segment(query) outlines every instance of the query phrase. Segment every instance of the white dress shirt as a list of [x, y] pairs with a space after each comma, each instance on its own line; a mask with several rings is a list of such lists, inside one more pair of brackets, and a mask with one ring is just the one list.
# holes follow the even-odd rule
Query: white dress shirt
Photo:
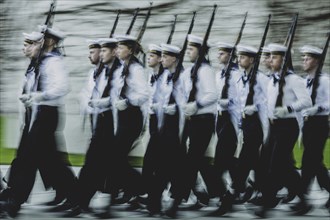
[[[198, 108], [196, 115], [209, 113], [214, 114], [216, 113], [217, 105], [217, 92], [215, 78], [215, 74], [211, 66], [208, 64], [203, 63], [198, 70], [197, 74], [196, 89], [196, 97], [195, 101], [197, 102]], [[183, 70], [185, 71], [180, 75], [180, 84], [182, 84], [183, 93], [185, 97], [185, 101], [187, 104], [190, 94], [193, 87], [193, 83], [191, 77], [191, 71], [192, 67]]]
[[43, 99], [38, 105], [60, 106], [64, 105], [64, 98], [66, 94], [68, 94], [70, 90], [69, 85], [69, 77], [68, 73], [65, 69], [63, 64], [62, 57], [50, 53], [46, 55], [49, 56], [43, 60], [40, 65], [40, 79], [41, 86], [40, 86]]
[[85, 85], [81, 91], [80, 91], [79, 95], [80, 109], [80, 113], [83, 114], [92, 114], [92, 112], [93, 108], [88, 105], [88, 103], [90, 100], [92, 96], [93, 89], [95, 85], [94, 77], [94, 72], [96, 69], [94, 68], [89, 71], [89, 72], [87, 81]]
[[[319, 84], [316, 91], [315, 105], [322, 108], [322, 112], [318, 112], [314, 115], [329, 115], [330, 103], [330, 79], [328, 74], [321, 74], [320, 78], [319, 79]], [[313, 86], [311, 86], [307, 88], [309, 95], [311, 95]], [[310, 78], [308, 77], [306, 77], [305, 82], [305, 86], [306, 86]]]
[[[134, 106], [138, 106], [140, 107], [144, 104], [148, 104], [149, 95], [149, 91], [147, 81], [143, 67], [140, 64], [136, 63], [132, 63], [129, 67], [129, 73], [126, 80], [127, 84], [126, 96], [130, 104]], [[125, 78], [121, 76], [121, 74], [123, 70], [124, 65], [122, 65], [118, 70], [116, 74], [114, 74], [113, 85], [113, 93], [112, 97], [116, 98], [115, 99], [114, 101], [118, 100], [122, 89], [124, 85], [124, 82]]]
[[218, 98], [217, 111], [219, 112], [228, 110], [229, 114], [230, 114], [231, 120], [235, 129], [237, 134], [239, 133], [239, 126], [241, 115], [239, 109], [239, 104], [237, 90], [237, 82], [241, 76], [238, 70], [233, 68], [230, 72], [229, 86], [228, 91], [228, 95], [227, 97], [229, 101], [229, 104], [227, 109], [222, 108], [219, 103], [224, 85], [225, 85], [225, 77], [222, 73], [224, 69], [219, 69], [221, 70], [216, 73], [216, 82], [218, 94]]
[[[129, 67], [129, 73], [126, 80], [127, 84], [126, 97], [131, 105], [135, 106], [140, 107], [142, 113], [146, 107], [144, 106], [149, 104], [148, 99], [149, 101], [149, 89], [146, 76], [143, 68], [140, 64], [136, 63], [132, 63]], [[113, 76], [112, 84], [112, 88], [110, 92], [111, 101], [111, 105], [115, 107], [115, 103], [120, 99], [120, 94], [123, 87], [125, 78], [121, 76], [123, 71], [124, 66], [121, 60], [122, 65], [114, 71]], [[114, 107], [112, 109], [114, 124], [114, 131], [116, 135], [118, 126], [118, 109]], [[144, 117], [143, 121], [144, 125], [146, 123], [146, 119]], [[146, 115], [143, 116], [146, 117]]]
[[[257, 107], [258, 111], [259, 118], [262, 124], [262, 125], [264, 136], [268, 133], [269, 123], [267, 109], [267, 88], [269, 81], [269, 77], [260, 72], [258, 72], [256, 76], [256, 83], [253, 88], [254, 88], [253, 104]], [[241, 71], [241, 77], [238, 79], [237, 84], [237, 92], [239, 104], [239, 109], [241, 117], [244, 113], [244, 109], [246, 105], [246, 102], [249, 91], [249, 87], [250, 79], [248, 79], [244, 86], [244, 84], [245, 76], [243, 71]]]
[[[296, 118], [296, 112], [300, 112], [302, 109], [307, 108], [312, 106], [312, 102], [310, 96], [307, 91], [303, 78], [293, 73], [292, 73], [285, 76], [285, 84], [283, 88], [283, 93], [282, 106], [285, 107], [290, 106], [293, 110], [293, 112], [286, 114], [283, 118]], [[271, 119], [275, 119], [274, 114], [275, 107], [278, 94], [278, 88], [279, 84], [278, 82], [274, 84], [273, 80], [270, 80], [268, 87], [268, 95], [267, 93], [268, 101], [268, 117]], [[278, 73], [274, 73], [276, 77], [280, 77]]]

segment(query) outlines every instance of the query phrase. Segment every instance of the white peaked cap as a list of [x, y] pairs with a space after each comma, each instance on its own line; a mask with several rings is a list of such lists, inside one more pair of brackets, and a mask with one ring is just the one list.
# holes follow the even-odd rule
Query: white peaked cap
[[60, 39], [58, 40], [63, 40], [66, 36], [63, 32], [56, 28], [55, 27], [51, 28], [46, 28], [48, 27], [45, 25], [39, 25], [38, 28], [41, 32], [43, 32], [47, 29], [47, 32], [45, 32], [49, 35], [54, 36], [54, 37]]
[[245, 45], [239, 44], [241, 45], [237, 45], [237, 53], [240, 54], [250, 56], [252, 56], [250, 55], [255, 56], [257, 54], [258, 50], [257, 48], [251, 46]]
[[311, 54], [320, 55], [322, 54], [322, 49], [319, 48], [314, 46], [306, 45], [304, 46], [301, 48], [300, 47], [300, 52], [303, 53]]
[[178, 47], [173, 45], [167, 44], [161, 44], [162, 52], [166, 54], [174, 56], [180, 54], [181, 49]]
[[287, 51], [287, 47], [280, 44], [272, 43], [273, 44], [269, 44], [268, 47], [271, 53], [277, 53], [275, 52], [284, 53]]
[[203, 44], [203, 38], [200, 37], [195, 35], [189, 34], [188, 37], [188, 42], [201, 45]]
[[100, 45], [107, 44], [116, 43], [119, 41], [115, 38], [100, 38], [96, 40]]
[[100, 48], [101, 47], [99, 41], [100, 40], [92, 39], [86, 39], [87, 44], [88, 42], [88, 46], [91, 50], [91, 48]]
[[268, 46], [264, 46], [262, 49], [262, 53], [269, 53], [270, 55], [270, 50]]
[[33, 32], [29, 33], [22, 33], [24, 36], [25, 40], [30, 41], [36, 42], [41, 40], [44, 36], [42, 33], [38, 32]]
[[151, 53], [160, 54], [162, 52], [162, 48], [159, 46], [155, 44], [149, 44], [149, 52]]
[[226, 49], [230, 50], [234, 48], [234, 44], [227, 43], [223, 42], [216, 42], [214, 46], [219, 49]]
[[137, 38], [131, 35], [114, 35], [114, 39], [115, 38], [119, 41], [117, 42], [130, 41], [136, 41], [137, 39]]

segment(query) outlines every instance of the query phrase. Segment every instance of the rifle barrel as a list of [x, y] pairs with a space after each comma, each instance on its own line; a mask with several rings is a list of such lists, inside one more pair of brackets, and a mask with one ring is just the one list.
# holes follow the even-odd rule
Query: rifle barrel
[[254, 61], [254, 65], [250, 74], [251, 74], [250, 80], [249, 83], [249, 91], [248, 96], [246, 102], [246, 107], [247, 105], [251, 105], [253, 104], [254, 92], [254, 86], [256, 83], [257, 72], [258, 72], [260, 61], [262, 52], [265, 42], [268, 32], [270, 24], [271, 16], [269, 13], [268, 19], [264, 32], [257, 54]]
[[129, 27], [126, 33], [128, 36], [130, 34], [132, 29], [137, 17], [139, 10], [139, 8], [136, 8], [132, 19]]
[[188, 31], [182, 48], [179, 55], [177, 67], [173, 77], [173, 81], [175, 82], [178, 78], [182, 68], [182, 64], [184, 59], [184, 57], [188, 42], [188, 35], [191, 34], [192, 30], [194, 26], [195, 17], [196, 15], [196, 10], [195, 12], [194, 10], [193, 15]]
[[115, 31], [118, 23], [119, 18], [121, 11], [122, 10], [118, 10], [116, 18], [111, 31], [109, 36], [110, 38], [113, 37]]
[[279, 91], [276, 102], [276, 107], [282, 106], [283, 93], [283, 89], [285, 82], [285, 76], [288, 68], [288, 64], [290, 57], [290, 53], [292, 46], [296, 28], [298, 19], [298, 13], [296, 13], [293, 20], [293, 24], [291, 25], [289, 38], [287, 50], [284, 56], [284, 59], [283, 59], [280, 71], [279, 90]]
[[177, 15], [178, 14], [174, 15], [174, 19], [171, 30], [170, 34], [167, 41], [167, 44], [171, 44], [173, 35], [175, 31], [175, 28], [177, 19]]
[[243, 31], [245, 26], [248, 13], [249, 12], [246, 12], [244, 18], [239, 34], [237, 38], [234, 46], [232, 50], [231, 51], [230, 56], [228, 62], [228, 63], [225, 68], [225, 83], [221, 93], [221, 98], [223, 99], [227, 99], [228, 97], [229, 82], [230, 76], [230, 72], [232, 68], [233, 62], [233, 60], [235, 56], [236, 47], [239, 43], [241, 39]]
[[151, 11], [153, 2], [150, 2], [150, 5], [145, 19], [140, 31], [138, 36], [137, 39], [138, 42], [141, 42], [143, 36], [146, 29], [147, 24], [151, 14]]
[[319, 85], [319, 80], [323, 67], [329, 45], [330, 36], [330, 32], [329, 31], [327, 35], [327, 39], [323, 48], [323, 50], [320, 59], [319, 65], [316, 71], [315, 78], [313, 84], [313, 86], [311, 96], [312, 102], [314, 106], [316, 98], [317, 93], [317, 89]]
[[216, 3], [214, 6], [214, 7], [208, 27], [203, 40], [203, 43], [200, 50], [199, 51], [199, 55], [195, 63], [192, 75], [194, 78], [197, 74], [198, 70], [200, 67], [203, 61], [206, 54], [208, 48], [207, 43], [211, 30], [211, 29], [213, 25], [215, 15], [217, 7]]

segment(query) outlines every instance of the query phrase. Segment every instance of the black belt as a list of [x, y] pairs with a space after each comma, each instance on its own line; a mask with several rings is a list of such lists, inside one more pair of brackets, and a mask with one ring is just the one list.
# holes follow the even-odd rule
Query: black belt
[[207, 113], [203, 114], [193, 115], [192, 114], [191, 119], [201, 119], [214, 118], [214, 114], [210, 113]]

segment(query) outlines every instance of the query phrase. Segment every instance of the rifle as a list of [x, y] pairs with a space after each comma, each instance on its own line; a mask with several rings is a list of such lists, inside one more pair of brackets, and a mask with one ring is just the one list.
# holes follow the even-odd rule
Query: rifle
[[184, 43], [179, 55], [178, 62], [175, 73], [174, 72], [173, 78], [173, 82], [176, 82], [183, 67], [182, 64], [184, 60], [184, 57], [185, 53], [188, 43], [188, 35], [191, 34], [192, 30], [194, 26], [195, 17], [196, 15], [196, 10], [195, 12], [194, 10], [193, 15], [188, 31], [188, 32], [185, 39]]
[[171, 44], [173, 35], [175, 31], [175, 28], [177, 19], [177, 15], [174, 15], [175, 18], [174, 19], [171, 30], [170, 34], [167, 41], [167, 44]]
[[[118, 10], [116, 18], [111, 31], [109, 37], [109, 38], [113, 37], [113, 35], [116, 29], [118, 23], [119, 17], [119, 16], [121, 12], [122, 11]], [[104, 64], [101, 60], [97, 68], [95, 75], [96, 77], [99, 76], [104, 68]]]
[[[133, 52], [129, 59], [128, 64], [124, 66], [123, 75], [127, 76], [127, 75], [129, 71], [129, 67], [132, 62], [133, 62], [134, 58], [134, 54], [137, 49], [138, 48], [143, 36], [146, 29], [147, 23], [151, 14], [152, 4], [152, 2], [150, 2], [150, 6], [148, 10], [148, 12], [146, 16], [143, 24], [140, 31], [135, 44], [134, 43]], [[137, 12], [139, 9], [137, 8], [130, 26], [126, 34], [129, 34], [132, 28], [132, 23], [133, 25], [136, 18]]]
[[[56, 6], [56, 0], [52, 0], [52, 3], [50, 4], [50, 8], [48, 13], [47, 16], [46, 20], [44, 24], [45, 25], [46, 25], [51, 28], [53, 24], [53, 21], [55, 14], [54, 14]], [[53, 17], [51, 16], [54, 15]]]
[[[50, 5], [44, 25], [47, 27], [52, 27], [53, 23], [53, 22], [52, 15], [54, 19], [54, 14], [56, 6], [56, 0], [52, 0], [52, 1]], [[29, 72], [37, 69], [39, 65], [41, 57], [43, 53], [44, 49], [44, 45], [42, 45], [40, 50], [38, 53], [37, 58], [32, 58], [30, 63], [26, 72], [27, 73]], [[47, 28], [43, 29], [41, 31], [42, 34], [45, 34], [47, 30]]]
[[[285, 40], [284, 45], [285, 46], [287, 47], [288, 45], [290, 34], [293, 27], [293, 21], [291, 25], [291, 26], [288, 32], [287, 36]], [[288, 68], [292, 70], [293, 72], [294, 70], [292, 60], [291, 50], [289, 55], [288, 62]], [[293, 19], [291, 20], [294, 20], [294, 16]]]
[[[264, 32], [261, 42], [259, 47], [258, 52], [254, 60], [254, 65], [252, 69], [250, 75], [251, 73], [249, 84], [249, 91], [246, 102], [245, 106], [254, 104], [253, 103], [254, 91], [254, 86], [256, 83], [257, 74], [259, 67], [262, 50], [264, 46], [267, 35], [269, 29], [271, 17], [271, 16], [269, 13], [268, 19]], [[243, 114], [243, 118], [245, 118], [244, 113]]]
[[[177, 15], [174, 15], [175, 18], [174, 19], [171, 30], [170, 34], [167, 41], [167, 44], [171, 44], [172, 38], [175, 31], [175, 28], [177, 19]], [[158, 71], [158, 76], [159, 76], [163, 73], [164, 69], [162, 65], [161, 63]]]
[[119, 16], [121, 12], [121, 10], [118, 10], [116, 18], [111, 31], [109, 37], [110, 38], [112, 38], [117, 26], [119, 18]]
[[293, 20], [290, 30], [290, 33], [288, 42], [288, 46], [283, 59], [280, 71], [279, 89], [279, 91], [276, 102], [276, 107], [282, 106], [283, 92], [283, 88], [285, 84], [285, 77], [288, 69], [288, 65], [290, 57], [290, 50], [291, 50], [294, 37], [298, 19], [298, 13], [296, 13]]
[[128, 36], [130, 34], [134, 24], [136, 20], [137, 14], [138, 16], [139, 8], [136, 8], [132, 19], [129, 27], [126, 33]]
[[204, 59], [207, 52], [208, 48], [207, 42], [210, 34], [214, 19], [217, 7], [216, 3], [214, 6], [214, 7], [208, 27], [205, 35], [203, 41], [201, 48], [199, 50], [199, 54], [197, 59], [194, 65], [193, 70], [191, 75], [193, 79], [194, 78], [197, 77], [197, 73]]
[[228, 63], [226, 67], [225, 68], [225, 83], [221, 93], [221, 99], [227, 99], [228, 97], [229, 82], [230, 76], [230, 72], [232, 68], [234, 56], [235, 56], [236, 47], [239, 43], [241, 39], [243, 31], [245, 26], [248, 13], [247, 11], [245, 14], [245, 15], [240, 31], [234, 46], [232, 50], [231, 51]]
[[325, 45], [324, 45], [322, 53], [320, 58], [319, 65], [316, 71], [316, 73], [314, 79], [312, 91], [311, 97], [313, 104], [314, 105], [315, 105], [315, 101], [317, 93], [317, 89], [319, 85], [319, 80], [323, 67], [325, 59], [329, 45], [330, 36], [330, 32], [328, 32], [327, 35], [328, 35], [327, 38]]
[[151, 14], [151, 11], [153, 2], [150, 2], [150, 5], [145, 19], [140, 31], [138, 36], [137, 38], [137, 42], [139, 42], [140, 43], [144, 34], [144, 33], [146, 29], [147, 24]]
[[[40, 50], [38, 53], [37, 58], [31, 58], [30, 64], [29, 65], [26, 71], [26, 76], [29, 72], [34, 71], [35, 73], [36, 82], [39, 76], [39, 67], [42, 55], [43, 55], [45, 47], [44, 42], [41, 46]], [[44, 24], [47, 28], [47, 26], [51, 27], [53, 23], [52, 15], [54, 19], [54, 14], [56, 6], [56, 0], [52, 0], [50, 7], [47, 14], [46, 20]], [[26, 107], [26, 114], [27, 120], [30, 124], [31, 119], [32, 109], [28, 107]], [[24, 86], [22, 93], [22, 94], [32, 92], [30, 91], [26, 91], [26, 89]], [[45, 34], [47, 30], [48, 29], [43, 29], [42, 28], [41, 33]]]

